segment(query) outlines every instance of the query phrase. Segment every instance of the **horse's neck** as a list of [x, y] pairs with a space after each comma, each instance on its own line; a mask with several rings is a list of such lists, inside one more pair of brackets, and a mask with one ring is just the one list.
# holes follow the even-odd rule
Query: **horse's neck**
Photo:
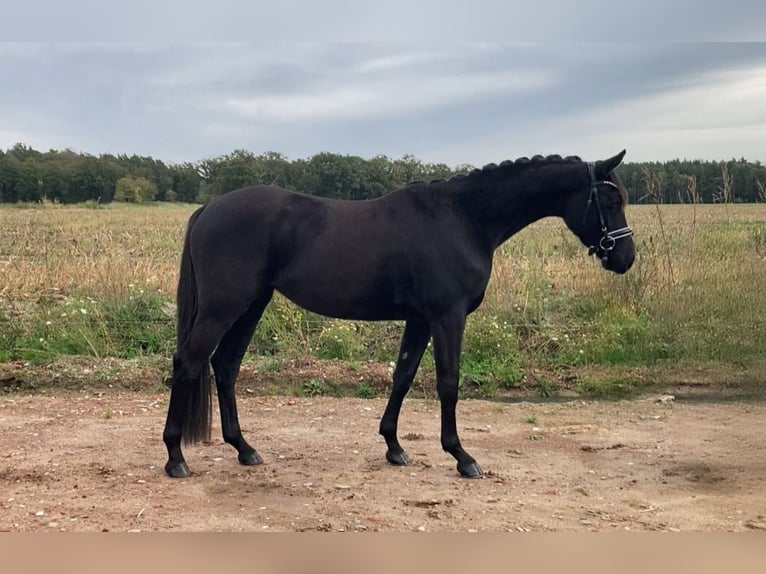
[[580, 182], [571, 164], [551, 165], [519, 170], [505, 177], [500, 172], [492, 184], [487, 184], [484, 189], [476, 189], [471, 195], [472, 211], [479, 216], [479, 226], [486, 235], [486, 241], [496, 247], [513, 235], [529, 225], [540, 219], [551, 216], [562, 216], [568, 196], [577, 190], [580, 183], [586, 184], [585, 180]]

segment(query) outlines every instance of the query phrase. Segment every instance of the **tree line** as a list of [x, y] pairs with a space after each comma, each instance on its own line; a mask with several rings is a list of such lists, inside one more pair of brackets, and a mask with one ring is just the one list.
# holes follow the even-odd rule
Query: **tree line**
[[[451, 167], [442, 163], [428, 163], [408, 154], [396, 160], [382, 155], [367, 159], [355, 156], [319, 152], [310, 158], [290, 160], [280, 153], [268, 152], [258, 155], [245, 150], [201, 161], [172, 164], [151, 157], [103, 154], [95, 156], [70, 150], [41, 152], [23, 144], [17, 144], [4, 151], [0, 149], [0, 203], [53, 201], [63, 203], [76, 203], [88, 201], [107, 203], [114, 201], [132, 202], [165, 201], [200, 202], [238, 188], [258, 184], [273, 185], [326, 197], [349, 199], [368, 199], [378, 197], [410, 181], [444, 179], [469, 171], [475, 167], [468, 164]], [[722, 161], [675, 160], [666, 162], [628, 163], [622, 165], [618, 172], [628, 191], [631, 203], [663, 203], [766, 202], [766, 166], [743, 159]]]

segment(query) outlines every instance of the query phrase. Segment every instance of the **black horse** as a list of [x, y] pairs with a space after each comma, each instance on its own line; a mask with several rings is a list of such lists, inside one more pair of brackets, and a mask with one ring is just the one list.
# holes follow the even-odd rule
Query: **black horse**
[[481, 304], [489, 280], [496, 248], [527, 225], [546, 216], [559, 216], [609, 271], [623, 274], [634, 262], [634, 243], [625, 217], [626, 191], [613, 171], [622, 161], [625, 150], [609, 159], [586, 164], [577, 157], [539, 156], [492, 164], [446, 181], [414, 182], [383, 197], [365, 201], [331, 200], [269, 187], [242, 188], [212, 200], [191, 215], [183, 248], [177, 297], [178, 310], [177, 349], [173, 359], [172, 388], [163, 439], [170, 455], [164, 470], [172, 477], [190, 476], [180, 443], [209, 439], [211, 419], [210, 363], [215, 376], [224, 440], [237, 449], [239, 462], [248, 466], [262, 463], [260, 455], [243, 438], [238, 419], [234, 389], [241, 361], [261, 315], [276, 290], [303, 308], [331, 317], [362, 320], [400, 320], [406, 322], [388, 403], [379, 427], [387, 445], [386, 460], [398, 466], [411, 462], [397, 440], [398, 415], [429, 340], [433, 338], [437, 390], [441, 405], [441, 444], [455, 459], [461, 476], [482, 477], [481, 466], [462, 448], [455, 425], [461, 343], [467, 316]]

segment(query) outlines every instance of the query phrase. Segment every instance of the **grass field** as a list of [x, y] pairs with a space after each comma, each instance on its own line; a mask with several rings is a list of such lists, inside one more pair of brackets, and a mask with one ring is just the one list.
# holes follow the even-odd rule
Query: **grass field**
[[[543, 394], [556, 391], [557, 379], [576, 373], [581, 390], [594, 393], [630, 384], [640, 377], [707, 377], [724, 384], [733, 378], [761, 381], [766, 343], [766, 204], [738, 205], [630, 206], [628, 218], [636, 233], [637, 262], [627, 275], [618, 277], [603, 271], [559, 220], [542, 220], [515, 236], [499, 250], [485, 304], [470, 318], [464, 347], [463, 384], [486, 395], [533, 378]], [[146, 206], [111, 205], [98, 209], [50, 205], [0, 208], [0, 360], [41, 363], [66, 354], [99, 357], [169, 357], [174, 347], [174, 295], [178, 262], [186, 220], [196, 206], [159, 204]], [[302, 311], [278, 296], [266, 312], [251, 347], [250, 358], [268, 357], [278, 359], [306, 356], [355, 362], [391, 360], [396, 355], [400, 326], [336, 321]]]

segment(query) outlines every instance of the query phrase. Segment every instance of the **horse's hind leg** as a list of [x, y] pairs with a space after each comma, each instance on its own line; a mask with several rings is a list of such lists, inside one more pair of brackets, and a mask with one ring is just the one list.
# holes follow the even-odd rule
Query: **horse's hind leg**
[[193, 328], [184, 342], [177, 350], [173, 358], [173, 379], [166, 423], [163, 433], [163, 439], [168, 451], [168, 461], [165, 466], [166, 473], [173, 478], [188, 477], [191, 473], [181, 451], [181, 441], [194, 442], [208, 439], [210, 427], [210, 409], [209, 358], [229, 324], [223, 318], [223, 314], [200, 313], [195, 321]]
[[242, 360], [260, 317], [271, 298], [273, 291], [270, 289], [254, 301], [248, 309], [225, 334], [212, 357], [211, 362], [215, 376], [222, 424], [222, 433], [225, 442], [233, 446], [238, 452], [238, 460], [242, 465], [256, 465], [263, 462], [256, 450], [246, 442], [242, 434], [238, 418], [235, 393], [235, 383]]
[[397, 465], [408, 465], [410, 461], [409, 457], [399, 444], [397, 436], [398, 419], [403, 400], [409, 390], [431, 335], [429, 324], [415, 321], [407, 321], [401, 344], [399, 355], [393, 377], [393, 385], [389, 400], [380, 423], [380, 433], [384, 438], [387, 444], [386, 459], [391, 463]]

